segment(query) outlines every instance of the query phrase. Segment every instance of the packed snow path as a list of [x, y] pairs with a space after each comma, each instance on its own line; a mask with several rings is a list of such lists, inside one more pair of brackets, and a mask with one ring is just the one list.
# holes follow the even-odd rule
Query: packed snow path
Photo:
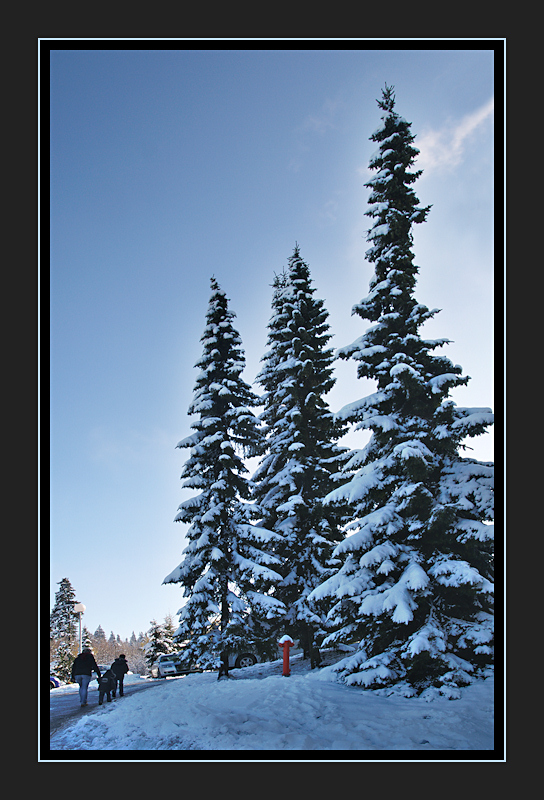
[[[50, 735], [54, 733], [60, 728], [72, 723], [79, 717], [87, 713], [92, 713], [98, 705], [98, 685], [94, 681], [89, 685], [88, 694], [88, 706], [82, 710], [79, 701], [79, 686], [75, 684], [66, 684], [57, 689], [50, 691]], [[137, 676], [129, 675], [124, 684], [124, 698], [135, 692], [157, 687], [161, 684], [141, 679]]]
[[289, 678], [279, 674], [279, 661], [232, 672], [236, 679], [218, 681], [216, 673], [196, 674], [165, 681], [156, 691], [140, 693], [103, 707], [53, 735], [50, 740], [51, 750], [231, 750], [373, 751], [493, 750], [493, 677], [464, 689], [461, 699], [452, 701], [442, 698], [427, 702], [419, 698], [388, 697], [335, 683], [329, 668], [311, 672], [295, 668]]

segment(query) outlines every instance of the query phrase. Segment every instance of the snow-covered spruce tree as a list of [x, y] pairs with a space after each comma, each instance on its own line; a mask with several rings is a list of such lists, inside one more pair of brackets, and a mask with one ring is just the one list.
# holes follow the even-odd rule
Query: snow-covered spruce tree
[[93, 636], [94, 636], [95, 643], [106, 643], [106, 636], [104, 631], [100, 624], [97, 629], [95, 631]]
[[54, 673], [64, 682], [69, 682], [71, 678], [71, 671], [75, 656], [76, 648], [72, 645], [70, 645], [68, 641], [61, 641], [57, 649], [53, 669]]
[[168, 644], [169, 649], [168, 652], [172, 652], [174, 649], [174, 639], [176, 630], [176, 626], [173, 619], [172, 615], [168, 614], [165, 618], [163, 626], [164, 633]]
[[411, 186], [421, 172], [409, 171], [417, 153], [409, 123], [395, 112], [393, 90], [386, 86], [379, 106], [383, 110], [382, 125], [370, 138], [379, 144], [369, 166], [378, 173], [366, 184], [371, 190], [367, 214], [374, 222], [367, 236], [372, 245], [365, 256], [376, 266], [368, 296], [353, 308], [354, 313], [373, 323], [363, 336], [339, 353], [358, 362], [358, 375], [376, 381], [376, 392], [345, 407], [338, 416], [372, 433], [368, 445], [352, 457], [349, 467], [358, 470], [348, 484], [329, 495], [328, 502], [349, 500], [355, 512], [346, 537], [334, 550], [341, 563], [337, 572], [314, 592], [316, 598], [328, 597], [336, 601], [328, 619], [333, 630], [327, 642], [359, 642], [358, 652], [338, 665], [345, 682], [370, 687], [384, 686], [407, 692], [437, 691], [452, 697], [492, 662], [493, 619], [492, 615], [493, 543], [493, 465], [460, 456], [466, 438], [482, 434], [493, 419], [489, 408], [458, 408], [448, 396], [451, 388], [466, 384], [469, 379], [444, 356], [433, 353], [449, 340], [423, 340], [417, 329], [435, 313], [416, 301], [413, 294], [418, 269], [413, 262], [411, 226], [424, 221], [430, 208], [421, 208]]
[[151, 621], [151, 626], [147, 633], [149, 638], [144, 648], [145, 658], [149, 669], [161, 654], [169, 654], [172, 650], [172, 642], [165, 630], [164, 626], [158, 623], [155, 619]]
[[83, 626], [82, 635], [82, 646], [83, 648], [87, 647], [92, 650], [93, 644], [92, 637], [89, 631], [86, 626]]
[[343, 536], [341, 529], [344, 520], [340, 508], [323, 505], [323, 497], [339, 484], [338, 477], [347, 451], [336, 445], [343, 431], [343, 424], [335, 420], [324, 398], [334, 384], [333, 370], [334, 352], [327, 346], [331, 338], [323, 301], [315, 298], [308, 265], [301, 259], [298, 244], [288, 262], [288, 270], [275, 278], [268, 338], [268, 351], [261, 361], [265, 363], [256, 381], [264, 388], [262, 420], [266, 425], [267, 451], [253, 477], [255, 485], [254, 497], [263, 514], [262, 525], [281, 535], [274, 549], [281, 561], [282, 582], [276, 587], [276, 596], [286, 605], [286, 613], [281, 623], [289, 634], [299, 638], [313, 665], [320, 660], [315, 637], [322, 627], [325, 615], [319, 603], [309, 604], [307, 595], [331, 573], [329, 561], [333, 547]]
[[225, 672], [229, 653], [257, 645], [255, 638], [262, 629], [263, 620], [270, 619], [283, 611], [283, 605], [273, 598], [271, 591], [281, 576], [273, 570], [279, 561], [270, 551], [274, 533], [254, 524], [255, 512], [251, 500], [251, 487], [243, 457], [259, 455], [262, 447], [262, 436], [258, 420], [250, 409], [258, 404], [258, 399], [241, 377], [245, 362], [240, 336], [233, 326], [234, 313], [228, 309], [228, 299], [213, 278], [212, 289], [203, 337], [203, 354], [195, 366], [200, 369], [189, 413], [199, 416], [192, 426], [194, 433], [177, 444], [181, 448], [190, 448], [190, 455], [182, 470], [183, 487], [197, 490], [199, 494], [181, 504], [175, 520], [190, 524], [186, 536], [188, 542], [182, 563], [164, 579], [163, 583], [181, 583], [188, 601], [179, 611], [180, 626], [176, 632], [176, 641], [187, 643], [183, 651], [188, 662], [196, 661], [203, 667], [221, 667], [220, 673]]
[[68, 578], [63, 578], [59, 583], [59, 589], [55, 596], [55, 603], [50, 615], [50, 637], [55, 640], [67, 643], [70, 647], [76, 644], [77, 632], [77, 615], [74, 611], [74, 604], [77, 602], [75, 592]]

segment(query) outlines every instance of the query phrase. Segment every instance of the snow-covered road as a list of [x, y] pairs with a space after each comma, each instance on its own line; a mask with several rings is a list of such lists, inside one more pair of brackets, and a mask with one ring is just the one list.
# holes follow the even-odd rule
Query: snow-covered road
[[[154, 750], [273, 751], [272, 758], [277, 758], [279, 751], [472, 751], [493, 751], [493, 681], [492, 677], [464, 689], [461, 698], [453, 701], [441, 697], [429, 702], [419, 698], [390, 697], [338, 684], [329, 668], [311, 671], [296, 663], [289, 679], [282, 677], [278, 662], [232, 671], [234, 679], [217, 681], [216, 673], [196, 674], [165, 681], [153, 692], [138, 692], [104, 707], [51, 735], [50, 750], [117, 750], [150, 751]], [[315, 754], [309, 758], [323, 759]]]

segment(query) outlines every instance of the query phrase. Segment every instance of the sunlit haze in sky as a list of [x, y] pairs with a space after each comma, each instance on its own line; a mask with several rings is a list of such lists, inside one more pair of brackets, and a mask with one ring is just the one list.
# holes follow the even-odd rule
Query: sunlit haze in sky
[[[414, 228], [414, 259], [420, 270], [415, 296], [419, 302], [442, 311], [423, 327], [424, 336], [452, 340], [442, 351], [472, 379], [451, 395], [459, 406], [493, 407], [493, 187], [494, 63], [492, 46], [473, 49], [469, 41], [413, 41], [414, 49], [387, 49], [380, 40], [322, 43], [335, 49], [300, 49], [291, 41], [217, 42], [218, 48], [198, 49], [199, 41], [167, 40], [163, 50], [130, 49], [122, 39], [118, 49], [101, 49], [101, 41], [70, 42], [51, 53], [50, 113], [51, 117], [50, 436], [51, 536], [50, 607], [65, 576], [87, 608], [82, 622], [93, 633], [98, 626], [125, 639], [176, 613], [184, 601], [180, 587], [161, 582], [182, 560], [185, 525], [172, 521], [183, 498], [179, 477], [189, 451], [174, 448], [191, 430], [187, 411], [194, 389], [212, 274], [227, 294], [246, 353], [245, 381], [253, 385], [266, 345], [273, 277], [285, 267], [297, 241], [319, 297], [324, 299], [335, 349], [361, 336], [370, 324], [351, 314], [352, 306], [366, 296], [374, 266], [365, 261], [369, 160], [377, 145], [368, 139], [382, 121], [376, 101], [386, 83], [395, 87], [396, 111], [411, 122], [423, 174], [414, 187], [422, 205], [433, 205], [426, 222]], [[328, 399], [333, 412], [373, 391], [372, 383], [357, 379], [355, 361], [338, 363], [336, 384]], [[493, 460], [491, 433], [470, 442], [475, 458]], [[351, 433], [346, 440], [354, 449], [364, 445], [363, 434]]]

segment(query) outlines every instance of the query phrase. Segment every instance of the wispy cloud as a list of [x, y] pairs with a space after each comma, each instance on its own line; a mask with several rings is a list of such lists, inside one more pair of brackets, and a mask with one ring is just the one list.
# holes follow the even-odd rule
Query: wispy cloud
[[307, 154], [311, 149], [312, 135], [315, 134], [322, 136], [328, 131], [337, 127], [337, 117], [338, 113], [345, 105], [343, 101], [339, 99], [334, 100], [327, 99], [319, 110], [308, 114], [294, 130], [297, 137], [297, 152], [291, 159], [289, 163], [289, 169], [294, 172], [298, 172], [301, 168]]
[[133, 465], [149, 461], [159, 452], [165, 453], [172, 450], [175, 445], [172, 438], [168, 438], [166, 432], [158, 429], [148, 432], [142, 432], [133, 430], [121, 431], [100, 424], [89, 431], [89, 455], [92, 461], [110, 469], [124, 468], [129, 464]]
[[327, 99], [318, 113], [307, 115], [297, 130], [301, 132], [313, 132], [322, 133], [331, 128], [335, 127], [334, 119], [338, 111], [343, 105], [342, 100], [335, 100]]
[[475, 111], [465, 116], [459, 121], [454, 121], [438, 130], [427, 130], [417, 137], [415, 144], [420, 151], [416, 164], [417, 168], [422, 169], [428, 174], [431, 170], [450, 169], [458, 165], [463, 160], [467, 146], [471, 137], [494, 113], [494, 100], [492, 97], [488, 102]]

